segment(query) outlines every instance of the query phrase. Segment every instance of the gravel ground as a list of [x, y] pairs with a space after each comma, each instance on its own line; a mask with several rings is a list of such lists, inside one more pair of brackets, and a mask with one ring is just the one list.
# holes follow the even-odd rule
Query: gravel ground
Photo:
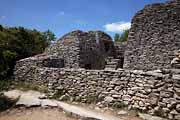
[[35, 108], [30, 108], [28, 109], [22, 108], [20, 109], [13, 109], [9, 111], [4, 112], [0, 114], [0, 120], [79, 120], [74, 118], [73, 118], [70, 116], [69, 116], [62, 111], [61, 111], [58, 109], [51, 108], [51, 109]]

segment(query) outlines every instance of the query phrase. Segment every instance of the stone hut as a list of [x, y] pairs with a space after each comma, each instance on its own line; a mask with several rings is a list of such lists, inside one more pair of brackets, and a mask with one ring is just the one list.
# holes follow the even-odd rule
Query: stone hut
[[120, 59], [116, 59], [118, 55], [116, 54], [116, 50], [113, 42], [110, 36], [103, 32], [99, 31], [95, 31], [83, 32], [79, 30], [68, 33], [68, 34], [65, 35], [56, 42], [46, 49], [44, 53], [33, 57], [28, 58], [18, 61], [16, 65], [16, 69], [21, 71], [20, 69], [23, 65], [23, 67], [36, 66], [40, 67], [59, 68], [76, 68], [95, 69], [106, 69], [104, 68], [111, 69], [116, 69], [121, 66], [119, 64]]
[[65, 35], [57, 41], [57, 43], [49, 47], [45, 52], [47, 54], [58, 56], [59, 58], [64, 59], [64, 64], [66, 68], [77, 68], [96, 69], [104, 69], [105, 65], [105, 58], [108, 56], [115, 56], [114, 51], [114, 47], [113, 42], [110, 36], [103, 32], [97, 31], [83, 32], [79, 30], [68, 33], [68, 34]]
[[173, 0], [175, 1], [169, 1], [165, 3], [155, 4], [145, 6], [145, 8], [137, 13], [134, 17], [132, 21], [132, 24], [128, 38], [127, 48], [125, 54], [125, 61], [124, 68], [131, 69], [139, 69], [150, 70], [152, 69], [171, 68], [171, 61], [174, 57], [174, 51], [176, 51], [180, 49], [180, 5], [178, 0]]

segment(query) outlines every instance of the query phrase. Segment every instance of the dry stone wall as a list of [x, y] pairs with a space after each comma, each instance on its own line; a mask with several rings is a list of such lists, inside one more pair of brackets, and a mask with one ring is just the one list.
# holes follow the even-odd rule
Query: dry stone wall
[[[115, 55], [114, 49], [113, 42], [110, 36], [105, 33], [101, 31], [93, 31], [85, 32], [78, 30], [69, 33], [65, 35], [56, 43], [46, 49], [45, 53], [50, 55], [55, 54], [61, 58], [63, 58], [65, 62], [65, 68], [77, 68], [96, 69], [104, 69], [105, 65], [105, 58], [110, 55], [112, 56]], [[107, 41], [107, 45], [105, 44]]]
[[171, 61], [174, 57], [174, 51], [179, 50], [180, 46], [180, 7], [179, 0], [174, 0], [169, 2], [158, 4], [148, 5], [142, 10], [138, 12], [135, 16], [132, 21], [132, 24], [128, 38], [127, 48], [125, 54], [125, 63], [124, 68], [133, 69], [141, 69], [148, 70], [152, 69], [171, 68], [170, 63]]
[[49, 47], [46, 49], [44, 53], [48, 55], [54, 55], [62, 59], [64, 59], [64, 63], [66, 68], [79, 68], [79, 64], [80, 54], [79, 55], [80, 49], [79, 44], [80, 40], [80, 36], [82, 36], [82, 31], [74, 31], [72, 32], [71, 32], [65, 35], [56, 42], [58, 43], [53, 44]]
[[97, 69], [104, 69], [105, 67], [105, 59], [109, 56], [115, 57], [116, 55], [115, 48], [112, 40], [110, 36], [105, 33], [101, 31], [93, 31], [85, 32], [78, 30], [76, 30], [65, 35], [61, 38], [55, 43], [48, 47], [43, 54], [31, 57], [17, 61], [16, 68], [14, 69], [21, 69], [21, 67], [25, 67], [28, 69], [29, 66], [33, 65], [52, 68], [76, 68]]
[[173, 119], [179, 120], [180, 114], [180, 70], [167, 70], [159, 71], [161, 70], [144, 72], [139, 70], [135, 70], [131, 71], [127, 70], [116, 70], [112, 71], [100, 70], [95, 70], [73, 69], [51, 68], [43, 67], [31, 67], [31, 69], [27, 74], [23, 73], [24, 71], [15, 72], [15, 75], [18, 76], [18, 81], [34, 82], [40, 84], [47, 85], [50, 96], [57, 95], [59, 96], [61, 100], [67, 100], [83, 102], [87, 103], [96, 102], [100, 106], [110, 106], [119, 107], [125, 104], [130, 108], [136, 108], [145, 111], [152, 114], [159, 115]]

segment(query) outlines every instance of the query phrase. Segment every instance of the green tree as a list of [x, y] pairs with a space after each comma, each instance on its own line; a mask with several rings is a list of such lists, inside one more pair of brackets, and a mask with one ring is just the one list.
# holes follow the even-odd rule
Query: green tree
[[44, 38], [48, 41], [47, 42], [51, 43], [49, 42], [54, 41], [56, 40], [55, 34], [54, 36], [54, 32], [53, 34], [50, 30], [48, 30], [44, 32], [43, 33]]
[[129, 30], [125, 30], [121, 35], [120, 38], [120, 42], [126, 42], [128, 38]]
[[47, 46], [53, 41], [56, 39], [54, 34], [49, 30], [48, 30], [45, 32], [41, 32], [34, 29], [34, 30], [27, 29], [23, 27], [13, 27], [7, 28], [9, 27], [3, 27], [1, 24], [0, 26], [0, 79], [2, 79], [12, 74], [14, 65], [17, 60], [32, 56], [38, 54], [42, 53]]
[[117, 43], [119, 43], [126, 42], [128, 38], [129, 30], [128, 28], [128, 30], [124, 30], [122, 34], [121, 35], [116, 33], [114, 37], [114, 41]]
[[117, 42], [120, 40], [120, 35], [116, 33], [114, 37], [114, 41]]
[[4, 26], [0, 25], [0, 31], [3, 31], [3, 27]]

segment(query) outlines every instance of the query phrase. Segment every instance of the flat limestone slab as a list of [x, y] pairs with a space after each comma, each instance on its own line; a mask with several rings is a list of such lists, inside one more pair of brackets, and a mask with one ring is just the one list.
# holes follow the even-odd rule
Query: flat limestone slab
[[65, 112], [73, 114], [78, 116], [84, 119], [85, 120], [87, 119], [88, 120], [89, 117], [89, 119], [100, 120], [122, 120], [118, 117], [114, 117], [116, 116], [109, 115], [105, 113], [98, 112], [91, 110], [93, 111], [89, 110], [88, 110], [84, 108], [73, 105], [72, 105], [62, 102], [57, 101], [59, 107], [63, 109]]
[[34, 106], [43, 107], [53, 107], [61, 109], [65, 112], [78, 117], [81, 119], [79, 120], [124, 120], [122, 117], [122, 119], [115, 115], [107, 113], [104, 113], [100, 111], [88, 109], [85, 107], [74, 105], [69, 104], [64, 102], [56, 101], [58, 100], [44, 99], [40, 99], [40, 98], [43, 94], [39, 92], [33, 91], [29, 91], [23, 92], [25, 91], [12, 90], [14, 91], [5, 92], [5, 95], [10, 98], [18, 98], [18, 101], [16, 103], [17, 106], [34, 107]]
[[167, 119], [155, 116], [154, 116], [147, 114], [138, 113], [139, 117], [143, 119], [144, 120], [167, 120]]
[[24, 106], [28, 107], [39, 106], [41, 105], [41, 100], [35, 97], [29, 96], [24, 96], [22, 95], [19, 99], [16, 104], [18, 106]]
[[3, 94], [7, 97], [14, 100], [19, 98], [23, 93], [22, 91], [18, 90], [12, 90], [10, 91], [4, 92]]
[[45, 100], [41, 100], [41, 106], [44, 107], [58, 107], [58, 105], [55, 100], [43, 99]]

